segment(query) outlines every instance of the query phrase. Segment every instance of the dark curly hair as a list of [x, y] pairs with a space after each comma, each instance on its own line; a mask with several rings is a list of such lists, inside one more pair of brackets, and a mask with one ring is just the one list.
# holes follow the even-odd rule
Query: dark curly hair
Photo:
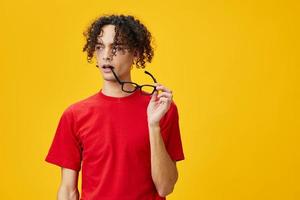
[[[129, 50], [130, 52], [137, 51], [138, 57], [134, 63], [137, 68], [145, 68], [146, 61], [150, 63], [154, 55], [153, 48], [151, 44], [153, 42], [151, 34], [143, 24], [139, 20], [134, 17], [130, 15], [127, 16], [123, 15], [117, 15], [114, 14], [110, 15], [104, 15], [95, 20], [87, 29], [83, 34], [86, 39], [86, 43], [83, 48], [83, 52], [86, 51], [87, 53], [87, 59], [90, 64], [94, 56], [95, 48], [97, 41], [98, 35], [102, 34], [102, 27], [105, 25], [115, 25], [115, 33], [114, 44], [123, 43], [125, 48]], [[112, 54], [116, 56], [116, 52], [113, 49]]]

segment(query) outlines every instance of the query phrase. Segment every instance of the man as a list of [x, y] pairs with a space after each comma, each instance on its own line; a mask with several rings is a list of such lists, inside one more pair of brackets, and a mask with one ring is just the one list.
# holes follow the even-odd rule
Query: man
[[[131, 71], [133, 64], [140, 68], [144, 68], [146, 62], [151, 62], [153, 51], [151, 45], [151, 35], [144, 25], [138, 20], [131, 16], [117, 15], [111, 15], [101, 17], [94, 21], [85, 33], [87, 43], [83, 50], [87, 51], [89, 63], [94, 56], [97, 61], [97, 65], [103, 78], [103, 88], [95, 94], [73, 104], [64, 111], [61, 117], [51, 146], [45, 160], [61, 167], [61, 183], [57, 195], [59, 200], [156, 200], [163, 199], [172, 192], [178, 177], [176, 162], [184, 158], [179, 128], [177, 107], [172, 99], [172, 91], [159, 83], [141, 86], [131, 82]], [[80, 195], [77, 187], [78, 181], [78, 173], [82, 168], [82, 190]]]

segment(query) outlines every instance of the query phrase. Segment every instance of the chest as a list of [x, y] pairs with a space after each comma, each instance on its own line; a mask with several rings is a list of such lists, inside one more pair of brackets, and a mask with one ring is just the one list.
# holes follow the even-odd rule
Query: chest
[[124, 158], [129, 159], [133, 158], [135, 159], [140, 157], [142, 159], [146, 155], [150, 156], [150, 146], [146, 107], [141, 107], [137, 110], [114, 106], [104, 110], [95, 110], [88, 115], [81, 118], [78, 129], [82, 143], [83, 149], [84, 159], [90, 161], [100, 159], [115, 159], [115, 160]]

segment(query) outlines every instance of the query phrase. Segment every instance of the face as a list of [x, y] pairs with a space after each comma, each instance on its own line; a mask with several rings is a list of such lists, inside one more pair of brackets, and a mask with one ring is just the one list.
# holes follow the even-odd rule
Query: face
[[[116, 81], [110, 68], [104, 68], [105, 65], [109, 65], [113, 66], [114, 70], [119, 77], [123, 81], [130, 81], [130, 75], [131, 67], [135, 58], [133, 53], [124, 48], [121, 44], [114, 44], [115, 30], [115, 25], [106, 25], [102, 27], [102, 31], [98, 37], [98, 42], [95, 47], [95, 54], [98, 66], [100, 71], [103, 76], [104, 80], [109, 81]], [[114, 49], [116, 53], [114, 56], [112, 53]]]

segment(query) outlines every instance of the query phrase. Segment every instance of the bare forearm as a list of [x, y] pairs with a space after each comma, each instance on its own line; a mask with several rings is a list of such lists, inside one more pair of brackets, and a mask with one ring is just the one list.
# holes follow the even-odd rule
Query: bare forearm
[[57, 194], [57, 200], [79, 200], [79, 192], [77, 188], [73, 189], [67, 188], [69, 187], [60, 186]]
[[160, 195], [161, 196], [165, 196], [171, 193], [177, 180], [178, 176], [177, 170], [176, 166], [174, 162], [170, 157], [165, 147], [161, 134], [159, 125], [149, 125], [150, 142], [151, 152], [151, 168], [152, 178], [157, 190]]

